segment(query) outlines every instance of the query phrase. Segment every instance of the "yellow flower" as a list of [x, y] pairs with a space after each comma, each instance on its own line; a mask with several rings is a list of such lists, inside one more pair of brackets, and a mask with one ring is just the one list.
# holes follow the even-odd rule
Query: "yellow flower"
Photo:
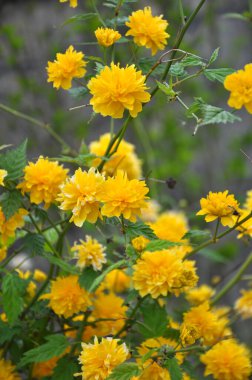
[[17, 228], [19, 228], [23, 227], [25, 223], [24, 218], [28, 213], [25, 209], [21, 208], [13, 215], [7, 220], [6, 219], [1, 207], [0, 208], [0, 232], [3, 243], [6, 243], [9, 237], [11, 237], [15, 236], [15, 232]]
[[113, 29], [109, 28], [104, 28], [100, 27], [95, 31], [95, 35], [100, 46], [108, 47], [112, 45], [118, 40], [121, 38], [121, 34], [117, 31]]
[[[103, 168], [103, 172], [108, 176], [114, 176], [118, 170], [123, 170], [127, 175], [128, 179], [136, 179], [140, 178], [142, 173], [141, 168], [141, 162], [135, 153], [135, 149], [134, 145], [129, 143], [122, 139], [122, 140], [115, 154], [113, 154], [110, 158], [105, 164]], [[99, 156], [104, 156], [108, 146], [110, 142], [111, 136], [108, 132], [107, 134], [102, 135], [98, 141], [92, 141], [89, 147], [90, 153]], [[100, 164], [101, 160], [100, 158], [97, 158], [92, 161], [92, 166], [96, 167]], [[115, 147], [115, 145], [111, 148]]]
[[100, 286], [104, 289], [110, 290], [117, 293], [121, 293], [124, 292], [130, 287], [131, 279], [123, 270], [119, 269], [114, 269], [107, 274], [104, 280]]
[[2, 169], [0, 169], [0, 186], [4, 186], [4, 179], [8, 174], [6, 170]]
[[82, 288], [80, 286], [78, 282], [78, 276], [70, 275], [66, 277], [59, 277], [55, 280], [51, 282], [51, 292], [42, 296], [40, 299], [49, 299], [49, 305], [56, 314], [60, 316], [63, 315], [66, 319], [81, 311], [85, 311], [91, 304], [88, 292]]
[[11, 361], [0, 358], [0, 380], [21, 380], [21, 378], [17, 373], [15, 367], [11, 362]]
[[107, 319], [106, 321], [97, 322], [95, 327], [96, 335], [101, 336], [114, 335], [124, 326], [126, 317], [127, 306], [124, 305], [124, 300], [112, 293], [106, 294], [100, 293], [93, 303], [93, 311], [91, 315], [95, 320], [100, 318]]
[[242, 317], [244, 319], [252, 318], [252, 290], [246, 290], [242, 289], [241, 292], [242, 296], [237, 300], [235, 304], [235, 308], [237, 311]]
[[49, 208], [50, 204], [54, 202], [59, 192], [59, 187], [65, 180], [69, 169], [64, 169], [62, 165], [59, 165], [57, 161], [55, 162], [50, 162], [47, 158], [43, 158], [41, 155], [38, 160], [34, 163], [30, 162], [24, 169], [24, 181], [17, 186], [17, 188], [21, 189], [22, 193], [30, 193], [30, 200], [32, 203], [39, 204], [43, 202], [45, 203], [45, 208]]
[[145, 249], [150, 240], [144, 237], [144, 236], [141, 236], [134, 238], [131, 242], [132, 245], [136, 251], [141, 252]]
[[201, 198], [200, 202], [201, 210], [195, 215], [205, 215], [205, 222], [211, 222], [219, 218], [223, 226], [227, 226], [232, 227], [235, 223], [233, 216], [235, 214], [239, 211], [239, 204], [235, 199], [233, 194], [228, 195], [228, 191], [227, 190], [223, 192], [212, 192], [210, 191], [206, 198]]
[[198, 305], [204, 302], [209, 300], [215, 293], [214, 289], [204, 284], [200, 286], [199, 287], [188, 290], [188, 291], [186, 294], [186, 298], [190, 304], [191, 303], [193, 305]]
[[133, 12], [131, 16], [129, 16], [129, 21], [125, 23], [130, 29], [126, 34], [126, 36], [133, 36], [135, 43], [139, 46], [144, 46], [151, 49], [152, 55], [156, 54], [157, 50], [163, 50], [167, 43], [167, 39], [170, 35], [165, 31], [168, 25], [167, 21], [162, 19], [163, 15], [153, 17], [151, 7], [145, 7], [144, 10], [140, 10]]
[[59, 357], [54, 357], [46, 361], [37, 363], [34, 364], [32, 372], [32, 377], [39, 380], [45, 378], [43, 377], [51, 376], [53, 373], [53, 371], [56, 366], [59, 359]]
[[6, 246], [2, 246], [0, 249], [0, 262], [4, 260], [6, 258], [7, 254], [7, 248]]
[[200, 338], [200, 334], [198, 329], [196, 326], [183, 323], [181, 326], [180, 331], [180, 340], [183, 346], [186, 346], [194, 344], [196, 340]]
[[252, 210], [252, 190], [251, 190], [247, 192], [247, 195], [246, 200], [244, 206], [246, 209], [251, 210]]
[[[74, 8], [77, 7], [78, 3], [78, 0], [69, 0], [70, 2], [70, 7]], [[61, 3], [69, 1], [67, 0], [59, 0]]]
[[93, 107], [94, 111], [103, 115], [104, 116], [110, 116], [114, 118], [122, 118], [124, 113], [125, 109], [129, 110], [130, 115], [134, 118], [142, 109], [142, 103], [146, 103], [150, 101], [151, 95], [146, 91], [147, 89], [145, 82], [146, 77], [141, 72], [136, 70], [135, 65], [131, 65], [124, 68], [120, 68], [121, 65], [112, 63], [110, 67], [106, 66], [98, 75], [90, 80], [87, 87], [89, 88], [90, 92], [93, 96], [90, 101], [90, 103]]
[[102, 215], [109, 217], [120, 217], [122, 214], [124, 218], [129, 220], [135, 223], [137, 216], [141, 216], [141, 210], [145, 207], [147, 198], [146, 195], [149, 190], [146, 185], [145, 181], [140, 181], [136, 179], [128, 180], [127, 175], [121, 171], [118, 171], [118, 174], [113, 178], [108, 178], [104, 184], [102, 191], [100, 195], [100, 199], [104, 204], [101, 210]]
[[224, 86], [227, 90], [231, 92], [228, 102], [228, 105], [233, 108], [240, 109], [243, 105], [249, 113], [252, 113], [252, 63], [245, 65], [244, 70], [239, 70], [231, 74], [226, 77], [224, 82]]
[[88, 172], [82, 171], [80, 167], [72, 177], [67, 180], [60, 188], [61, 192], [58, 197], [58, 201], [61, 202], [60, 209], [65, 210], [71, 210], [73, 214], [70, 220], [71, 223], [73, 221], [76, 226], [81, 227], [86, 220], [91, 223], [95, 223], [100, 214], [99, 208], [100, 204], [98, 198], [97, 198], [100, 192], [104, 182], [104, 177], [100, 174], [95, 172], [95, 168], [91, 168]]
[[85, 75], [86, 71], [85, 67], [87, 62], [83, 60], [84, 56], [83, 52], [77, 52], [71, 44], [68, 48], [65, 53], [57, 53], [56, 58], [53, 62], [48, 61], [47, 71], [48, 75], [48, 79], [47, 82], [53, 82], [53, 87], [59, 89], [60, 87], [66, 90], [72, 87], [72, 78], [81, 78]]
[[251, 373], [251, 367], [250, 356], [249, 352], [245, 346], [240, 344], [233, 339], [229, 339], [218, 343], [207, 352], [201, 356], [201, 360], [206, 366], [205, 372], [205, 376], [212, 375], [214, 379], [219, 380], [248, 380]]
[[75, 253], [75, 258], [77, 258], [77, 266], [83, 269], [84, 267], [92, 265], [93, 269], [97, 271], [102, 269], [102, 265], [107, 262], [106, 261], [105, 247], [100, 244], [97, 240], [92, 238], [92, 237], [87, 235], [86, 237], [86, 241], [80, 239], [80, 244], [77, 244], [77, 242], [75, 242], [73, 247], [72, 247], [71, 251]]
[[[249, 219], [236, 228], [236, 230], [240, 232], [237, 237], [239, 239], [247, 235], [251, 237], [252, 237], [252, 218]], [[234, 223], [237, 223], [235, 222], [240, 221], [250, 215], [250, 214], [252, 210], [243, 209], [239, 209], [239, 216], [233, 216]]]
[[47, 275], [42, 271], [38, 269], [35, 269], [33, 276], [34, 280], [38, 282], [43, 282], [47, 279]]
[[79, 361], [82, 366], [82, 379], [84, 380], [88, 379], [103, 380], [107, 378], [110, 375], [114, 368], [123, 363], [127, 358], [128, 354], [128, 350], [125, 344], [119, 344], [119, 339], [106, 338], [102, 338], [100, 344], [96, 336], [94, 339], [94, 344], [88, 344], [82, 343], [82, 351], [79, 357]]
[[161, 250], [163, 251], [144, 252], [140, 258], [133, 267], [134, 271], [133, 276], [133, 284], [135, 289], [139, 291], [140, 295], [143, 297], [149, 293], [154, 299], [161, 295], [166, 297], [168, 293], [173, 293], [177, 295], [184, 291], [187, 286], [192, 287], [196, 285], [198, 279], [193, 261], [183, 261], [176, 253], [176, 251], [170, 250]]
[[157, 220], [158, 216], [158, 213], [160, 209], [160, 205], [154, 200], [151, 199], [147, 201], [147, 207], [143, 210], [141, 219], [145, 222], [148, 223], [153, 223]]

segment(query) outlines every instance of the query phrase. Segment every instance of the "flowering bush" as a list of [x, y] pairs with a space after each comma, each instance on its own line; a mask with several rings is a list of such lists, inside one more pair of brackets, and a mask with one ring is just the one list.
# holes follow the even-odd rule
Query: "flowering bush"
[[[63, 145], [64, 150], [59, 157], [42, 157], [27, 162], [27, 140], [17, 147], [2, 146], [0, 158], [0, 271], [1, 275], [0, 364], [0, 380], [39, 379], [50, 380], [73, 380], [76, 376], [85, 380], [198, 380], [210, 377], [217, 380], [249, 380], [252, 371], [249, 347], [240, 342], [233, 327], [234, 321], [252, 318], [252, 284], [242, 285], [241, 294], [231, 306], [221, 302], [226, 294], [242, 279], [251, 280], [251, 276], [244, 277], [245, 272], [252, 262], [251, 252], [234, 271], [224, 285], [217, 278], [210, 284], [203, 283], [196, 254], [223, 259], [217, 248], [220, 240], [230, 233], [245, 241], [252, 236], [252, 190], [248, 191], [247, 198], [242, 205], [229, 190], [209, 191], [194, 209], [193, 225], [184, 211], [166, 207], [153, 196], [152, 181], [174, 187], [176, 182], [171, 179], [166, 181], [143, 174], [142, 163], [133, 144], [125, 139], [125, 133], [133, 121], [154, 103], [153, 99], [158, 92], [170, 102], [177, 102], [187, 110], [184, 116], [195, 120], [194, 135], [201, 127], [213, 124], [234, 123], [241, 119], [233, 112], [208, 104], [202, 98], [196, 98], [189, 108], [183, 100], [183, 83], [203, 75], [212, 81], [218, 80], [231, 93], [227, 105], [236, 109], [243, 107], [252, 114], [252, 63], [237, 71], [225, 68], [210, 68], [219, 56], [217, 48], [207, 61], [189, 51], [180, 50], [184, 36], [206, 1], [202, 0], [185, 20], [182, 0], [178, 1], [182, 25], [175, 37], [170, 34], [168, 20], [149, 6], [139, 10], [132, 0], [111, 0], [105, 4], [110, 11], [110, 19], [105, 19], [93, 0], [94, 15], [98, 16], [100, 24], [92, 34], [99, 56], [90, 56], [71, 45], [64, 53], [58, 52], [54, 61], [49, 61], [47, 67], [48, 80], [56, 89], [73, 90], [88, 96], [87, 104], [93, 111], [93, 116], [110, 117], [111, 128], [91, 142], [86, 152], [65, 149], [67, 145], [55, 131], [47, 129], [55, 139]], [[21, 263], [15, 264], [15, 259], [23, 252], [26, 259], [43, 258], [49, 267], [47, 273], [38, 268], [26, 272]], [[121, 54], [123, 44], [131, 45], [132, 55]], [[173, 49], [167, 48], [168, 38], [175, 40]], [[69, 0], [69, 7], [78, 7], [77, 0]], [[90, 16], [83, 14], [78, 19], [88, 20]], [[214, 226], [213, 232], [209, 232], [207, 222]], [[140, 61], [136, 52], [140, 47], [142, 56]], [[210, 246], [215, 247], [210, 253], [205, 249]], [[145, 53], [153, 55], [151, 62]]]

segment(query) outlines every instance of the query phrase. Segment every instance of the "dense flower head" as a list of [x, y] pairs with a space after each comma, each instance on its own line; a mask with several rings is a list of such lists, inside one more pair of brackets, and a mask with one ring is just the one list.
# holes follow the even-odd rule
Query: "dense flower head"
[[16, 371], [15, 366], [8, 360], [6, 360], [0, 357], [0, 380], [21, 380], [21, 378]]
[[145, 181], [141, 181], [136, 179], [130, 180], [128, 179], [126, 174], [122, 171], [118, 171], [117, 175], [112, 178], [108, 178], [104, 184], [100, 195], [100, 199], [104, 204], [101, 210], [102, 215], [109, 217], [118, 217], [122, 216], [130, 221], [135, 222], [137, 217], [141, 215], [141, 210], [145, 207], [146, 203], [147, 196], [145, 195], [150, 191], [146, 185]]
[[87, 87], [88, 87], [92, 96], [90, 103], [93, 107], [94, 111], [103, 115], [104, 116], [110, 116], [114, 118], [122, 118], [125, 110], [128, 110], [133, 119], [142, 109], [142, 103], [147, 103], [150, 99], [150, 94], [146, 91], [147, 89], [145, 82], [145, 77], [141, 71], [137, 71], [134, 64], [126, 67], [127, 68], [121, 68], [119, 64], [111, 63], [111, 67], [107, 66], [95, 77], [90, 80]]
[[235, 223], [233, 216], [235, 214], [239, 211], [239, 205], [233, 194], [228, 194], [228, 190], [222, 192], [212, 192], [210, 191], [206, 198], [201, 198], [200, 202], [201, 210], [196, 215], [205, 215], [205, 222], [211, 222], [219, 218], [223, 226], [227, 226], [232, 227]]
[[112, 372], [114, 368], [123, 363], [127, 358], [129, 352], [125, 344], [119, 344], [119, 339], [106, 338], [102, 338], [100, 344], [96, 336], [94, 339], [94, 344], [88, 343], [90, 344], [82, 343], [82, 351], [79, 357], [79, 361], [82, 366], [82, 371], [81, 375], [83, 380], [103, 380], [107, 378]]
[[151, 7], [146, 7], [142, 10], [134, 11], [129, 17], [129, 21], [125, 23], [130, 29], [127, 31], [126, 36], [133, 36], [134, 42], [139, 46], [144, 46], [151, 49], [152, 55], [156, 54], [158, 50], [163, 50], [167, 43], [167, 39], [170, 35], [165, 31], [168, 25], [167, 21], [162, 19], [164, 15], [157, 16], [153, 16]]
[[252, 63], [245, 65], [244, 69], [239, 70], [231, 74], [226, 77], [224, 82], [224, 86], [227, 90], [231, 92], [228, 102], [229, 106], [236, 109], [241, 109], [243, 105], [249, 113], [252, 113]]
[[196, 285], [198, 278], [196, 274], [196, 270], [194, 266], [194, 262], [187, 260], [183, 261], [173, 250], [164, 250], [160, 251], [152, 251], [154, 252], [145, 251], [133, 267], [134, 271], [133, 276], [133, 284], [135, 289], [139, 291], [140, 295], [143, 297], [149, 293], [154, 298], [161, 296], [167, 296], [168, 293], [172, 293], [178, 295], [182, 292], [184, 292], [187, 287], [192, 287]]
[[121, 34], [117, 31], [113, 29], [109, 28], [106, 28], [100, 27], [96, 29], [95, 34], [96, 37], [99, 44], [100, 45], [106, 47], [108, 47], [112, 45], [118, 40], [121, 38]]
[[228, 339], [220, 342], [213, 346], [211, 349], [201, 356], [201, 360], [206, 366], [205, 372], [205, 376], [212, 375], [215, 380], [248, 380], [250, 376], [251, 372], [251, 368], [250, 355], [248, 350], [245, 346], [240, 344], [236, 341], [232, 339]]
[[239, 298], [238, 299], [235, 304], [235, 308], [237, 311], [242, 317], [244, 319], [252, 318], [252, 288], [251, 290], [247, 290], [243, 289], [241, 291], [242, 296]]
[[0, 169], [0, 186], [4, 186], [4, 179], [7, 175], [8, 174], [6, 170], [2, 169]]
[[[122, 139], [118, 148], [116, 152], [105, 163], [103, 167], [103, 172], [108, 176], [114, 176], [118, 170], [123, 170], [127, 175], [128, 179], [137, 179], [141, 177], [142, 172], [141, 168], [142, 164], [136, 154], [134, 145], [129, 143]], [[111, 135], [108, 133], [101, 135], [98, 141], [92, 141], [89, 147], [90, 153], [99, 156], [104, 156], [111, 139]], [[92, 166], [96, 167], [100, 164], [101, 160], [100, 158], [95, 158], [92, 162]], [[112, 150], [116, 146], [112, 145]]]
[[29, 193], [30, 199], [31, 202], [37, 204], [44, 202], [46, 208], [50, 206], [56, 199], [59, 192], [59, 187], [65, 180], [67, 176], [68, 169], [66, 169], [56, 161], [50, 161], [42, 156], [41, 155], [35, 163], [31, 162], [24, 168], [24, 180], [16, 187], [21, 189], [22, 193]]
[[71, 210], [73, 215], [70, 220], [72, 223], [73, 221], [76, 226], [81, 227], [86, 220], [92, 223], [96, 222], [100, 214], [99, 207], [100, 209], [100, 204], [98, 198], [100, 192], [104, 182], [104, 177], [100, 174], [95, 172], [95, 168], [92, 168], [87, 172], [79, 168], [72, 177], [67, 179], [65, 183], [61, 185], [60, 189], [61, 191], [58, 197], [58, 201], [61, 202], [59, 208], [66, 211]]
[[53, 373], [54, 369], [56, 366], [59, 359], [58, 357], [54, 357], [46, 361], [37, 363], [34, 364], [32, 372], [32, 378], [36, 379], [37, 380], [43, 379], [44, 377], [51, 376]]
[[250, 190], [247, 192], [247, 196], [245, 202], [244, 207], [249, 210], [252, 210], [252, 190]]
[[150, 240], [146, 238], [143, 236], [139, 236], [135, 238], [134, 238], [131, 242], [132, 245], [136, 251], [141, 252], [145, 249]]
[[124, 270], [118, 269], [114, 269], [107, 274], [104, 280], [101, 285], [101, 289], [109, 290], [116, 293], [121, 293], [126, 291], [130, 286], [131, 280], [130, 276], [127, 275]]
[[185, 216], [182, 212], [172, 211], [168, 211], [161, 214], [154, 223], [149, 224], [153, 230], [155, 234], [159, 239], [166, 240], [173, 242], [182, 242], [183, 237], [188, 231], [188, 224], [187, 220]]
[[51, 281], [51, 289], [50, 293], [43, 295], [40, 299], [49, 299], [49, 307], [58, 315], [63, 317], [68, 318], [79, 312], [84, 311], [91, 305], [90, 297], [87, 291], [80, 287], [78, 280], [78, 276], [74, 275], [70, 275], [66, 277], [57, 277], [56, 280]]
[[85, 75], [86, 71], [85, 67], [87, 62], [83, 60], [84, 56], [83, 52], [77, 52], [72, 45], [68, 47], [65, 53], [57, 53], [56, 58], [53, 62], [48, 62], [47, 70], [48, 76], [48, 82], [53, 82], [53, 87], [59, 89], [60, 87], [66, 90], [71, 88], [73, 78], [81, 78]]
[[[70, 7], [74, 8], [77, 7], [78, 3], [78, 0], [69, 0], [70, 4], [69, 3]], [[69, 1], [67, 0], [59, 0], [61, 3]]]
[[19, 228], [23, 227], [25, 223], [24, 217], [28, 214], [27, 210], [26, 210], [22, 208], [18, 209], [18, 211], [13, 214], [7, 221], [1, 207], [0, 208], [0, 235], [3, 243], [6, 243], [9, 237], [11, 237], [15, 236], [15, 231]]
[[215, 293], [214, 289], [209, 286], [205, 284], [202, 285], [196, 288], [189, 289], [187, 293], [186, 294], [186, 298], [190, 304], [194, 305], [198, 305], [204, 302], [209, 300]]
[[102, 265], [107, 262], [106, 261], [105, 247], [101, 244], [95, 239], [90, 236], [87, 235], [85, 241], [81, 239], [80, 238], [80, 243], [79, 245], [76, 241], [73, 246], [71, 250], [71, 251], [75, 253], [75, 257], [77, 260], [77, 266], [83, 269], [84, 267], [92, 265], [93, 269], [97, 271], [102, 269]]

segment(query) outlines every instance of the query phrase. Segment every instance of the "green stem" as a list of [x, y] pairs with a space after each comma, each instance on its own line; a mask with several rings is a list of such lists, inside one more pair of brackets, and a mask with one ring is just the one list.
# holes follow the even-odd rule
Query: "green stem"
[[[201, 0], [198, 5], [192, 13], [183, 27], [180, 32], [178, 36], [174, 46], [173, 49], [178, 49], [183, 39], [185, 34], [196, 16], [204, 4], [206, 0]], [[161, 82], [165, 80], [168, 74], [173, 61], [177, 53], [177, 50], [173, 50], [170, 60], [167, 65], [164, 73], [162, 77]], [[152, 98], [159, 89], [159, 86], [156, 86], [151, 93]]]
[[220, 222], [220, 218], [218, 218], [215, 231], [213, 238], [213, 242], [216, 243], [217, 239], [218, 227], [219, 229]]
[[247, 269], [252, 262], [252, 252], [251, 252], [245, 261], [241, 266], [240, 268], [234, 276], [234, 277], [230, 279], [230, 280], [217, 294], [213, 299], [211, 303], [211, 305], [215, 305], [233, 286], [237, 283], [238, 283], [246, 269]]
[[[187, 110], [189, 110], [189, 108], [182, 100], [177, 94], [176, 96], [176, 100], [179, 101], [180, 104]], [[193, 116], [197, 123], [197, 125], [200, 121], [200, 120], [195, 113], [190, 114]]]

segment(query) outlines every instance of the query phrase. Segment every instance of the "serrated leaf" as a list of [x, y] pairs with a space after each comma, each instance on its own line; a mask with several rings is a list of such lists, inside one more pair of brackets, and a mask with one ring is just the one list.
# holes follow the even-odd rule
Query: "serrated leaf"
[[141, 372], [137, 364], [135, 363], [123, 363], [115, 368], [112, 373], [108, 376], [107, 380], [132, 380], [130, 379], [134, 376], [138, 376], [140, 373]]
[[21, 193], [17, 190], [12, 190], [10, 191], [6, 191], [3, 195], [0, 203], [4, 214], [6, 219], [7, 220], [17, 212], [20, 207], [22, 207], [22, 198]]
[[56, 366], [54, 369], [52, 377], [52, 380], [73, 380], [75, 379], [74, 375], [77, 371], [78, 373], [78, 366], [75, 362], [71, 361], [69, 357], [63, 357], [58, 361]]
[[83, 98], [88, 92], [87, 88], [85, 87], [75, 87], [77, 88], [72, 88], [68, 90], [68, 92], [72, 97], [77, 98]]
[[171, 380], [182, 380], [183, 376], [182, 372], [176, 358], [170, 358], [166, 360], [164, 364], [164, 367], [168, 369], [170, 376]]
[[147, 251], [156, 251], [165, 249], [176, 246], [181, 245], [182, 245], [181, 243], [177, 243], [164, 240], [152, 240], [152, 241], [148, 243], [145, 249]]
[[26, 287], [26, 283], [21, 279], [19, 277], [16, 273], [8, 273], [3, 277], [2, 288], [2, 294], [3, 308], [6, 315], [9, 323], [12, 324], [17, 320], [19, 316], [22, 312], [24, 308], [24, 302], [23, 298], [25, 291]]
[[223, 83], [227, 75], [229, 75], [236, 71], [230, 68], [220, 68], [218, 69], [207, 69], [203, 72], [207, 79], [211, 80], [209, 81], [214, 81], [216, 80], [222, 83]]
[[180, 335], [180, 330], [175, 329], [171, 328], [167, 328], [163, 335], [163, 337], [167, 338], [172, 340], [179, 341]]
[[24, 238], [23, 243], [26, 250], [35, 255], [42, 255], [44, 250], [45, 240], [43, 235], [39, 234], [32, 233], [28, 232]]
[[167, 314], [165, 308], [161, 307], [156, 300], [148, 300], [148, 302], [144, 303], [140, 308], [142, 315], [143, 321], [138, 327], [138, 331], [143, 335], [145, 339], [158, 337], [162, 336], [165, 331], [167, 327]]
[[52, 255], [51, 253], [47, 252], [43, 252], [42, 256], [46, 258], [51, 264], [54, 264], [61, 268], [64, 272], [74, 274], [79, 274], [79, 269], [74, 266], [68, 263], [62, 259], [58, 257]]
[[194, 55], [188, 55], [179, 62], [185, 67], [196, 66], [203, 66], [204, 64], [201, 57]]
[[209, 64], [212, 64], [218, 57], [220, 48], [218, 47], [219, 48], [215, 49], [211, 56], [209, 60]]
[[95, 13], [87, 13], [83, 14], [78, 14], [71, 17], [62, 24], [62, 26], [64, 26], [74, 22], [82, 22], [90, 20], [97, 17], [97, 14]]
[[203, 120], [198, 125], [199, 127], [202, 126], [214, 124], [220, 124], [220, 123], [224, 124], [229, 123], [233, 123], [237, 121], [241, 122], [241, 118], [235, 115], [234, 114], [224, 110], [221, 108], [205, 104], [201, 108], [201, 110], [203, 114]]
[[64, 353], [64, 351], [68, 348], [69, 344], [68, 339], [64, 335], [58, 334], [55, 334], [44, 337], [47, 342], [35, 348], [25, 352], [24, 355], [19, 364], [18, 367], [22, 367], [30, 363], [36, 363], [46, 361], [52, 358], [52, 357], [59, 356]]
[[156, 236], [153, 231], [149, 226], [145, 224], [140, 222], [134, 223], [128, 222], [126, 226], [126, 232], [130, 239], [131, 239], [138, 236], [143, 236], [150, 239], [156, 239]]
[[173, 64], [170, 69], [169, 74], [170, 72], [170, 75], [178, 77], [182, 77], [186, 75], [187, 74], [182, 63], [176, 62], [178, 63]]
[[96, 271], [91, 267], [86, 267], [88, 268], [84, 268], [84, 269], [79, 277], [79, 282], [80, 286], [89, 291], [93, 284], [95, 279], [98, 277], [99, 277], [100, 273]]
[[6, 175], [6, 180], [15, 180], [19, 178], [23, 175], [23, 170], [26, 165], [26, 156], [27, 140], [24, 141], [24, 142], [15, 149], [10, 150], [6, 153], [0, 155], [0, 167], [1, 169], [5, 169], [8, 173], [7, 177]]

